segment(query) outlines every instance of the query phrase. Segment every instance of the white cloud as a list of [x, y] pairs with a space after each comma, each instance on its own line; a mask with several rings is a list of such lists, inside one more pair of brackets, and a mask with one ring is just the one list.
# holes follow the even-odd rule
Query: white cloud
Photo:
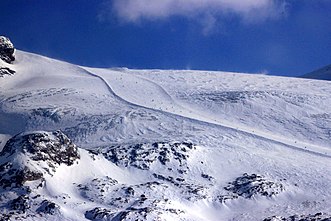
[[286, 4], [285, 0], [113, 0], [110, 1], [112, 13], [113, 13], [122, 21], [135, 23], [144, 20], [157, 20], [166, 19], [173, 16], [181, 16], [189, 18], [199, 18], [207, 16], [207, 18], [211, 23], [215, 23], [216, 18], [235, 15], [242, 19], [243, 22], [248, 23], [265, 21], [265, 20], [278, 18], [286, 14]]

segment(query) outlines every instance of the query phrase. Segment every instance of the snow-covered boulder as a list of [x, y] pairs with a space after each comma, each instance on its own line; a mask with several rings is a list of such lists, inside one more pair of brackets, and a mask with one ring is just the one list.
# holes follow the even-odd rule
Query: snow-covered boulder
[[1, 59], [6, 62], [9, 63], [13, 62], [15, 59], [14, 53], [15, 49], [13, 44], [12, 43], [9, 39], [9, 38], [2, 36], [0, 36], [0, 59]]

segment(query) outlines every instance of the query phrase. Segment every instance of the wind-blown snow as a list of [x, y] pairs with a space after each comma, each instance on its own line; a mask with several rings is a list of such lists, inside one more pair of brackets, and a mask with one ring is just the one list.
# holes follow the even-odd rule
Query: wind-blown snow
[[[261, 220], [276, 216], [286, 217], [319, 213], [330, 214], [331, 178], [330, 174], [331, 162], [331, 82], [324, 81], [222, 72], [198, 71], [105, 69], [81, 67], [17, 50], [15, 63], [9, 65], [17, 73], [0, 79], [0, 151], [9, 138], [20, 132], [40, 130], [52, 131], [60, 130], [79, 146], [80, 159], [73, 166], [59, 165], [53, 175], [44, 174], [45, 185], [29, 195], [30, 203], [42, 203], [31, 207], [24, 213], [15, 215], [33, 220], [31, 214], [37, 214], [40, 219], [50, 220], [63, 219], [73, 220], [96, 219], [102, 217], [106, 220], [127, 220], [138, 218], [145, 220]], [[9, 191], [0, 189], [0, 196], [10, 200]], [[35, 194], [39, 194], [48, 201], [40, 202], [31, 198]], [[41, 215], [37, 211], [57, 211], [53, 214]], [[1, 214], [6, 206], [0, 203]]]

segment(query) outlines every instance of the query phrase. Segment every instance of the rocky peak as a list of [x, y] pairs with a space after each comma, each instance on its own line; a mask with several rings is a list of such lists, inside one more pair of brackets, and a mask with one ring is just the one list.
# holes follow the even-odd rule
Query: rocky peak
[[14, 54], [15, 49], [13, 44], [12, 43], [9, 39], [9, 38], [2, 36], [0, 36], [0, 59], [8, 63], [12, 63], [15, 59]]
[[[10, 64], [15, 60], [14, 53], [15, 50], [13, 45], [11, 41], [6, 37], [2, 36], [0, 36], [0, 61], [2, 60], [3, 61]], [[3, 64], [2, 66], [0, 62], [0, 77], [3, 77], [7, 75], [11, 75], [15, 74], [15, 71]]]

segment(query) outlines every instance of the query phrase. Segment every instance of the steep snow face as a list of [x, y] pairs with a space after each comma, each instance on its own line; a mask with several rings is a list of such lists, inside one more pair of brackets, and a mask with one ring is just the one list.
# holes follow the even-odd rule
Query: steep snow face
[[[101, 118], [97, 116], [109, 114], [114, 115], [121, 111], [123, 106], [113, 98], [99, 80], [86, 74], [84, 70], [76, 66], [28, 53], [17, 51], [17, 60], [13, 66], [17, 72], [15, 75], [6, 78], [0, 82], [1, 94], [0, 125], [0, 133], [13, 135], [26, 130], [53, 129], [51, 130], [75, 127], [80, 127], [76, 124], [83, 123], [85, 118]], [[80, 131], [76, 128], [83, 138], [88, 131]], [[93, 124], [92, 120], [88, 119], [84, 122]], [[80, 139], [76, 135], [75, 138]]]
[[301, 146], [306, 147], [317, 144], [328, 148], [331, 144], [329, 137], [331, 133], [330, 103], [331, 83], [291, 78], [275, 77], [260, 75], [241, 74], [218, 72], [190, 71], [166, 71], [156, 70], [152, 71], [136, 70], [125, 70], [119, 71], [100, 69], [88, 69], [92, 72], [99, 74], [109, 84], [116, 94], [130, 102], [146, 107], [210, 123], [215, 124], [249, 133], [295, 146]]
[[[34, 174], [23, 172], [26, 176], [17, 185], [9, 186], [9, 181], [0, 188], [0, 212], [5, 220], [8, 209], [18, 218], [32, 220], [92, 220], [224, 220], [271, 220], [295, 217], [326, 218], [330, 217], [331, 178], [329, 174], [331, 163], [330, 135], [331, 121], [330, 82], [313, 80], [218, 72], [194, 71], [104, 69], [82, 67], [17, 50], [15, 63], [6, 65], [17, 73], [0, 78], [0, 150], [4, 147], [1, 155], [2, 177], [8, 180], [10, 168], [29, 168]], [[49, 150], [55, 150], [50, 154], [44, 154]], [[6, 166], [8, 162], [13, 162], [12, 166]], [[58, 154], [65, 153], [62, 159]], [[31, 143], [36, 145], [28, 149]]]
[[302, 76], [300, 77], [305, 78], [321, 80], [326, 80], [331, 81], [331, 65], [327, 65], [329, 66], [326, 66], [315, 71], [309, 73]]

